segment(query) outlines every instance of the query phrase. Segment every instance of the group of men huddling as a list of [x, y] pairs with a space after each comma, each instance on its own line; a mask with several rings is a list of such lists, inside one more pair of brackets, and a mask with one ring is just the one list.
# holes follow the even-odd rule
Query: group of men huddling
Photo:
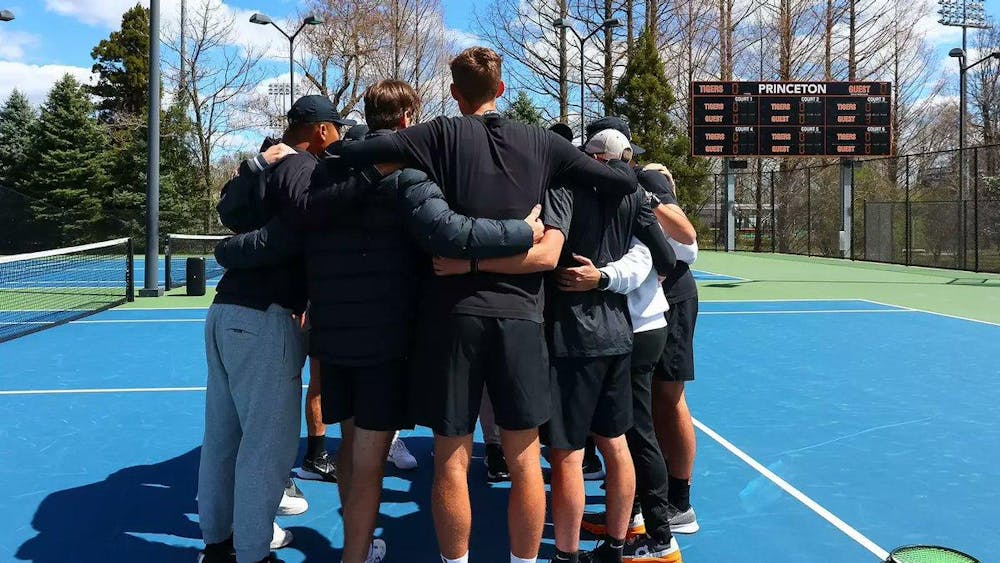
[[[434, 431], [434, 477], [431, 506], [442, 563], [468, 563], [472, 516], [467, 479], [475, 428], [483, 405], [499, 429], [500, 450], [511, 485], [508, 512], [511, 563], [537, 561], [547, 509], [541, 443], [551, 468], [551, 510], [557, 561], [680, 563], [682, 554], [671, 532], [693, 533], [698, 526], [688, 498], [695, 439], [684, 397], [684, 381], [693, 378], [692, 340], [697, 310], [697, 290], [688, 267], [697, 255], [694, 229], [678, 205], [670, 172], [657, 164], [636, 168], [628, 124], [611, 116], [589, 124], [582, 152], [564, 124], [548, 130], [506, 119], [496, 112], [496, 99], [504, 93], [499, 55], [478, 46], [462, 52], [451, 63], [453, 95], [463, 116], [415, 124], [421, 101], [411, 86], [396, 80], [378, 81], [363, 96], [368, 133], [360, 140], [341, 140], [341, 129], [351, 126], [324, 96], [306, 96], [293, 104], [283, 141], [243, 164], [226, 188], [219, 206], [221, 222], [238, 234], [220, 244], [215, 255], [226, 268], [205, 326], [208, 373], [205, 434], [199, 477], [199, 518], [206, 546], [199, 559], [205, 563], [272, 561], [273, 525], [297, 451], [302, 403], [302, 368], [307, 353], [316, 362], [323, 422], [342, 424], [336, 474], [344, 521], [344, 563], [378, 563], [387, 555], [385, 539], [373, 538], [381, 495], [384, 464], [396, 432], [418, 424]], [[585, 514], [584, 461], [590, 441], [606, 463], [606, 513]], [[603, 539], [593, 551], [579, 552], [581, 528]], [[300, 320], [308, 305], [308, 334]]]

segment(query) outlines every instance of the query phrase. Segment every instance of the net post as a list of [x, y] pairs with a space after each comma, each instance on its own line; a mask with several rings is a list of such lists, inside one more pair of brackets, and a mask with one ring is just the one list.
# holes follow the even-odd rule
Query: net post
[[165, 247], [165, 259], [165, 291], [169, 291], [172, 289], [171, 278], [171, 264], [172, 260], [171, 239], [171, 235], [168, 234], [166, 238]]
[[126, 282], [126, 302], [135, 302], [134, 250], [133, 238], [129, 237], [127, 243], [127, 259]]

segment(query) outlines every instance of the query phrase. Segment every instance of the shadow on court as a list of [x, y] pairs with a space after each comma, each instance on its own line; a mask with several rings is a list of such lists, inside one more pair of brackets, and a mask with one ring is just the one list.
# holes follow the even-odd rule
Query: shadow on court
[[[202, 537], [197, 522], [197, 473], [201, 447], [159, 463], [123, 468], [99, 482], [50, 493], [40, 504], [31, 523], [37, 534], [18, 548], [15, 559], [38, 563], [95, 563], [99, 562], [190, 563], [196, 560]], [[436, 560], [438, 554], [430, 506], [430, 488], [433, 475], [432, 438], [425, 436], [407, 436], [407, 444], [420, 461], [419, 470], [403, 472], [388, 466], [377, 533], [388, 540], [390, 561]], [[312, 482], [300, 482], [311, 508], [303, 516], [278, 519], [296, 537], [293, 545], [277, 553], [284, 562], [327, 563], [340, 560], [343, 527], [336, 486]], [[472, 548], [478, 561], [504, 563], [509, 560], [506, 511], [509, 486], [487, 486], [482, 461], [482, 446], [477, 444], [470, 472], [470, 490], [474, 514]], [[328, 439], [332, 450], [339, 440]], [[306, 445], [303, 439], [299, 455]]]

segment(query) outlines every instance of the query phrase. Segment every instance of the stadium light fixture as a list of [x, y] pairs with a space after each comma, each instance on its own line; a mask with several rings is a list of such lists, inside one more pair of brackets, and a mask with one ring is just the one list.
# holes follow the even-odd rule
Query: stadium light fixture
[[15, 17], [14, 13], [9, 10], [0, 10], [0, 22], [5, 22], [14, 21]]
[[263, 25], [270, 25], [276, 28], [289, 42], [290, 93], [291, 104], [294, 104], [295, 100], [294, 65], [294, 41], [306, 26], [312, 26], [321, 25], [325, 23], [322, 17], [312, 14], [306, 16], [297, 30], [291, 35], [278, 25], [268, 16], [262, 13], [254, 13], [251, 17], [249, 21], [254, 24]]
[[599, 26], [590, 32], [584, 37], [579, 34], [573, 26], [568, 23], [566, 19], [562, 18], [557, 18], [552, 21], [552, 25], [555, 29], [571, 31], [579, 41], [580, 61], [580, 118], [581, 142], [584, 142], [586, 136], [584, 119], [585, 105], [585, 65], [586, 61], [585, 52], [585, 46], [587, 41], [600, 31], [609, 30], [623, 25], [621, 20], [617, 18], [608, 18]]
[[250, 17], [250, 22], [255, 24], [262, 25], [266, 25], [273, 24], [271, 18], [264, 14], [259, 13], [255, 13]]

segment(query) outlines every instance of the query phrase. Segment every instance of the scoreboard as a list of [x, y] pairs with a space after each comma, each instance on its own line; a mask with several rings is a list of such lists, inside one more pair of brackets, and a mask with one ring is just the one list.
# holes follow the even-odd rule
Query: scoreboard
[[891, 86], [890, 82], [693, 82], [691, 86], [691, 143], [693, 156], [718, 157], [742, 157], [755, 156], [778, 157], [843, 157], [888, 156], [893, 154]]

